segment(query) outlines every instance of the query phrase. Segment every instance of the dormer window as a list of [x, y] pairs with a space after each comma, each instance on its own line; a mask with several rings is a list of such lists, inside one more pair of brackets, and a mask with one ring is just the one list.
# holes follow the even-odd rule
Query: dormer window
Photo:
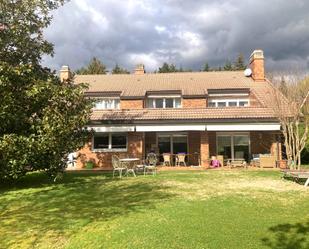
[[94, 109], [96, 110], [107, 109], [119, 109], [120, 107], [120, 99], [118, 98], [99, 98], [95, 103]]
[[227, 107], [245, 107], [250, 105], [249, 96], [249, 89], [211, 89], [209, 90], [208, 91], [208, 107], [224, 108]]
[[209, 98], [208, 103], [208, 107], [216, 107], [220, 108], [227, 107], [244, 107], [249, 106], [249, 100], [247, 97], [246, 99], [240, 98], [236, 99], [231, 99], [213, 98]]
[[180, 108], [181, 106], [181, 96], [179, 95], [164, 95], [166, 96], [160, 95], [149, 95], [147, 98], [147, 102], [146, 104], [147, 108]]

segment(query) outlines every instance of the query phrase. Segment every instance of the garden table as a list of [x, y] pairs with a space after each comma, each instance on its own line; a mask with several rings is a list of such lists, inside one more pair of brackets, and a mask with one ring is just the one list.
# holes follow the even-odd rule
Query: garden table
[[139, 160], [140, 162], [140, 158], [123, 158], [118, 161], [122, 162], [126, 162], [129, 167], [128, 166], [126, 174], [129, 175], [127, 174], [131, 172], [134, 176], [135, 178], [136, 176], [134, 169], [135, 165]]

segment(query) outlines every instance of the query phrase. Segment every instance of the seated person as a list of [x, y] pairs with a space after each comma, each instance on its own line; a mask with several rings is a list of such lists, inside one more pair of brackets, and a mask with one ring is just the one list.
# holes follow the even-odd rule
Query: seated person
[[210, 166], [216, 168], [222, 166], [219, 160], [214, 156], [211, 158]]

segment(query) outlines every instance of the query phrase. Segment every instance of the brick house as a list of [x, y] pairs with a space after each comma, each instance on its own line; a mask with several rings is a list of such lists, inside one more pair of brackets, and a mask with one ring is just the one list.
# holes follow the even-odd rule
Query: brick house
[[[189, 165], [201, 165], [207, 168], [210, 156], [223, 155], [224, 159], [244, 158], [248, 163], [254, 154], [270, 154], [281, 160], [280, 126], [273, 112], [268, 94], [272, 88], [271, 84], [265, 79], [263, 50], [255, 50], [250, 57], [250, 67], [253, 73], [247, 76], [241, 71], [236, 71], [173, 73], [162, 74], [146, 73], [142, 64], [137, 67], [134, 74], [124, 75], [75, 75], [74, 83], [89, 83], [89, 89], [84, 95], [98, 99], [91, 118], [89, 125], [95, 132], [93, 138], [79, 152], [80, 156], [76, 167], [83, 168], [86, 160], [94, 160], [97, 166], [107, 169], [111, 168], [111, 155], [116, 154], [121, 157], [134, 156], [142, 159], [151, 151], [161, 154], [166, 153], [176, 154], [181, 152], [188, 154], [187, 160]], [[61, 79], [69, 76], [68, 68], [62, 68], [61, 73]]]

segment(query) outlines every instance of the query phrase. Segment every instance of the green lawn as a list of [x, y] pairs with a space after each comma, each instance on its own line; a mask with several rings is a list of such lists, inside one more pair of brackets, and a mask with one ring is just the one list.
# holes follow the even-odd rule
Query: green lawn
[[114, 179], [101, 173], [67, 173], [61, 183], [53, 184], [44, 175], [35, 173], [27, 176], [14, 187], [8, 188], [3, 185], [0, 189], [0, 248], [92, 248], [178, 248], [243, 248], [248, 249], [261, 248], [300, 249], [309, 248], [309, 190], [293, 182], [281, 179], [278, 171], [245, 171], [241, 170], [223, 171], [210, 170], [191, 172], [161, 172], [156, 176], [139, 176], [135, 178]]

